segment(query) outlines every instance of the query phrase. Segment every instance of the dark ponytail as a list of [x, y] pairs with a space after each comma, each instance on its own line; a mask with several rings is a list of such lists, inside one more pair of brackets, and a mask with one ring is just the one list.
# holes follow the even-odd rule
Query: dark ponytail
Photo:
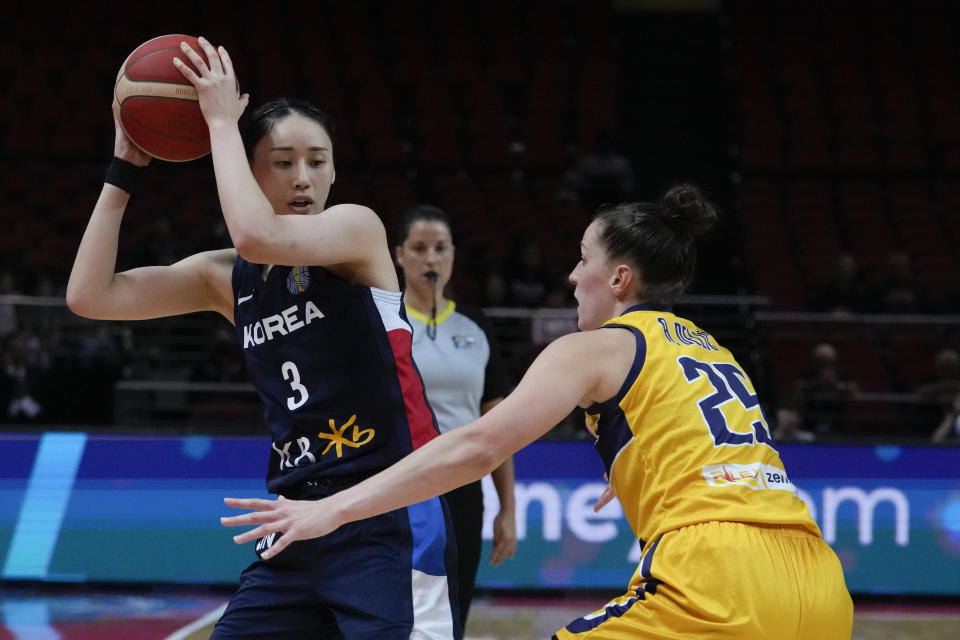
[[642, 283], [639, 294], [644, 301], [654, 303], [671, 303], [685, 291], [692, 281], [696, 270], [696, 237], [705, 233], [714, 225], [718, 217], [717, 211], [696, 186], [681, 184], [670, 188], [658, 203], [627, 203], [601, 208], [593, 219], [599, 223], [600, 243], [611, 260], [628, 259], [639, 268]]

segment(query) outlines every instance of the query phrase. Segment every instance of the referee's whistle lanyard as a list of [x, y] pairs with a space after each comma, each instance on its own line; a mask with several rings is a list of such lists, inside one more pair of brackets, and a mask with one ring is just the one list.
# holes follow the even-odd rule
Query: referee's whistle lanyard
[[427, 279], [432, 283], [431, 308], [431, 312], [430, 319], [426, 327], [426, 332], [429, 338], [435, 341], [437, 332], [437, 292], [436, 288], [438, 277], [436, 273], [431, 271], [426, 274]]

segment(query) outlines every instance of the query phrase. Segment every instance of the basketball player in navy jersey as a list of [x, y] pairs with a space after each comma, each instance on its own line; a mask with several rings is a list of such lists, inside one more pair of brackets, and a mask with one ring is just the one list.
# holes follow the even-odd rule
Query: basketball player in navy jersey
[[[249, 99], [239, 94], [228, 52], [200, 39], [210, 64], [184, 45], [184, 53], [201, 70], [198, 76], [178, 60], [177, 67], [196, 87], [210, 133], [214, 167], [223, 214], [235, 248], [195, 254], [170, 266], [149, 266], [115, 274], [119, 228], [136, 176], [150, 161], [116, 126], [115, 157], [80, 245], [68, 285], [67, 304], [77, 314], [95, 319], [136, 320], [207, 310], [216, 311], [233, 323], [254, 385], [265, 405], [265, 418], [272, 440], [267, 479], [268, 490], [290, 500], [328, 497], [385, 468], [439, 434], [411, 356], [411, 336], [383, 224], [370, 208], [346, 204], [324, 209], [335, 175], [331, 125], [326, 115], [307, 102], [282, 99], [269, 102], [250, 114], [243, 137], [237, 123]], [[338, 535], [295, 545], [281, 559], [256, 561], [241, 575], [240, 584], [212, 636], [216, 640], [244, 638], [457, 639], [463, 636], [456, 609], [455, 552], [440, 499], [431, 499], [341, 528]], [[276, 543], [279, 536], [267, 536], [255, 545], [258, 557]]]

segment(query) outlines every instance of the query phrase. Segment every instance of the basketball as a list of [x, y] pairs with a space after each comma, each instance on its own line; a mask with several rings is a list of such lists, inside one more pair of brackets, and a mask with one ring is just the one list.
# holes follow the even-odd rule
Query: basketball
[[173, 58], [178, 57], [195, 71], [197, 70], [180, 48], [180, 43], [185, 42], [206, 60], [206, 56], [195, 36], [170, 34], [154, 38], [137, 47], [125, 60], [117, 76], [114, 91], [114, 107], [119, 113], [120, 124], [129, 139], [144, 152], [158, 159], [173, 162], [184, 162], [204, 156], [210, 152], [209, 131], [200, 109], [196, 90], [174, 65]]

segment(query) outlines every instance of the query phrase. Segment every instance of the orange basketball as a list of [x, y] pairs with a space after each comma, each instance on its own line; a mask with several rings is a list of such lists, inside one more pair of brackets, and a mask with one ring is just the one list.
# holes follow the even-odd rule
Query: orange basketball
[[195, 36], [171, 34], [154, 38], [137, 47], [125, 60], [118, 74], [114, 91], [114, 102], [122, 128], [133, 143], [146, 153], [158, 159], [174, 162], [190, 161], [210, 153], [209, 131], [200, 109], [196, 90], [172, 63], [175, 56], [197, 71], [180, 47], [180, 42], [186, 42], [206, 60], [206, 56]]

